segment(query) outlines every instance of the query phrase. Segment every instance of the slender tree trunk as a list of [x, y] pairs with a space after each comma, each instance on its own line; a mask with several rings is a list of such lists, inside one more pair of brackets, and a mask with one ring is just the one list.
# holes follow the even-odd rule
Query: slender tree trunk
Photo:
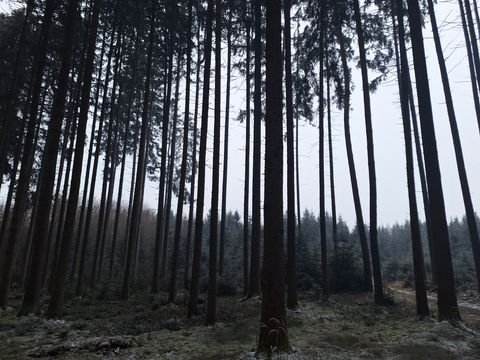
[[[16, 188], [17, 180], [17, 174], [21, 157], [25, 146], [24, 140], [25, 136], [26, 121], [22, 121], [22, 124], [18, 134], [18, 141], [19, 145], [16, 150], [14, 160], [12, 171], [10, 175], [10, 182], [6, 200], [4, 206], [3, 210], [1, 227], [0, 232], [0, 249], [1, 247], [7, 230], [10, 217], [10, 212], [12, 204], [13, 196]], [[27, 97], [30, 98], [30, 95]], [[29, 103], [29, 101], [26, 102]]]
[[128, 229], [128, 245], [125, 268], [121, 293], [121, 299], [128, 300], [129, 294], [130, 280], [132, 273], [131, 269], [132, 265], [132, 257], [137, 237], [137, 230], [140, 222], [143, 200], [143, 185], [145, 177], [147, 150], [147, 146], [149, 122], [149, 110], [151, 90], [153, 52], [155, 33], [156, 5], [156, 1], [152, 0], [152, 4], [150, 24], [148, 52], [146, 75], [145, 83], [144, 98], [142, 114], [142, 121], [139, 150], [138, 166], [136, 171], [136, 175], [134, 199], [132, 207], [131, 222], [130, 229]]
[[462, 22], [462, 26], [464, 34], [468, 60], [472, 90], [473, 97], [475, 109], [479, 130], [480, 132], [480, 109], [479, 88], [477, 84], [477, 79], [473, 53], [471, 42], [469, 35], [468, 27], [463, 4], [463, 0], [459, 0], [460, 13]]
[[232, 19], [232, 11], [229, 6], [229, 14], [227, 30], [227, 72], [225, 116], [224, 143], [223, 169], [222, 192], [221, 224], [220, 235], [219, 272], [220, 277], [223, 273], [224, 269], [224, 259], [226, 236], [225, 232], [226, 220], [227, 187], [228, 183], [228, 171], [229, 141], [230, 102], [231, 92], [231, 75], [232, 41], [231, 37]]
[[260, 252], [261, 230], [260, 218], [261, 214], [261, 138], [262, 116], [262, 66], [261, 62], [262, 58], [262, 17], [261, 0], [254, 0], [254, 24], [255, 31], [254, 50], [255, 56], [254, 95], [254, 113], [253, 160], [252, 197], [252, 227], [251, 250], [250, 276], [248, 297], [251, 298], [260, 295]]
[[[176, 214], [172, 259], [170, 267], [170, 274], [168, 300], [169, 303], [174, 303], [176, 295], [176, 285], [178, 265], [178, 261], [180, 249], [180, 241], [183, 218], [183, 210], [185, 195], [185, 190], [188, 154], [189, 149], [188, 144], [189, 139], [190, 107], [191, 69], [191, 64], [192, 42], [188, 41], [186, 57], [187, 57], [186, 70], [186, 85], [183, 135], [182, 160], [180, 175], [180, 180]], [[189, 40], [192, 36], [193, 6], [193, 0], [189, 0], [188, 5], [188, 28], [187, 37]]]
[[94, 69], [94, 62], [100, 9], [102, 0], [94, 0], [92, 11], [92, 19], [89, 34], [88, 46], [81, 100], [76, 143], [70, 188], [61, 244], [58, 263], [47, 313], [50, 317], [61, 317], [63, 312], [65, 284], [70, 248], [74, 232], [83, 164], [84, 148], [89, 111], [92, 80]]
[[291, 8], [291, 0], [284, 0], [284, 36], [285, 58], [286, 119], [287, 145], [287, 307], [294, 310], [298, 305], [297, 283], [296, 264], [296, 238], [295, 197], [295, 162], [294, 133], [293, 104], [292, 64], [291, 43], [291, 20], [290, 16]]
[[18, 96], [18, 92], [21, 87], [18, 77], [23, 61], [27, 47], [25, 44], [27, 38], [29, 21], [31, 17], [35, 2], [34, 0], [28, 0], [26, 4], [25, 14], [21, 32], [19, 37], [13, 70], [8, 89], [5, 110], [1, 112], [2, 118], [0, 122], [1, 129], [0, 132], [0, 164], [2, 164], [0, 168], [0, 189], [3, 183], [4, 169], [3, 165], [6, 163], [9, 141], [10, 143], [10, 135], [16, 119], [15, 112], [16, 104]]
[[[105, 51], [106, 39], [105, 33], [107, 28], [104, 26], [100, 56], [100, 61], [96, 87], [92, 125], [91, 129], [90, 140], [85, 177], [80, 214], [74, 252], [70, 280], [73, 281], [75, 273], [79, 249], [82, 242], [83, 231], [84, 231], [85, 218], [87, 211], [87, 202], [89, 185], [90, 173], [92, 170], [91, 166], [93, 154], [93, 148], [95, 140], [95, 135], [98, 105], [100, 92], [103, 66], [103, 59]], [[83, 274], [83, 266], [86, 253], [86, 243], [82, 248], [82, 252], [80, 262], [80, 266], [82, 269], [81, 273]], [[77, 285], [80, 283], [80, 287], [77, 286], [78, 291], [75, 295], [79, 296], [81, 291], [81, 285], [83, 281], [79, 279]], [[103, 127], [99, 127], [99, 133], [102, 133]], [[86, 38], [88, 38], [88, 30], [85, 33]], [[87, 44], [87, 40], [84, 40], [84, 44]], [[96, 178], [96, 167], [95, 170], [95, 176]], [[85, 248], [85, 253], [83, 252]]]
[[[96, 147], [90, 184], [90, 190], [87, 207], [85, 215], [85, 224], [83, 233], [83, 237], [76, 290], [77, 297], [81, 295], [83, 287], [85, 264], [89, 238], [90, 238], [91, 225], [93, 209], [99, 159], [101, 151], [101, 147], [107, 102], [108, 86], [110, 79], [111, 65], [114, 49], [114, 43], [116, 23], [116, 18], [115, 16], [113, 23], [108, 56], [105, 79], [103, 86], [102, 104], [98, 121], [99, 122], [96, 143]], [[95, 110], [94, 117], [94, 121], [92, 126], [95, 126], [97, 113]], [[106, 37], [104, 29], [104, 39]], [[80, 221], [80, 230], [82, 224]]]
[[[465, 8], [465, 12], [467, 23], [468, 28], [468, 32], [470, 36], [471, 46], [473, 56], [475, 71], [477, 75], [476, 79], [478, 88], [480, 88], [480, 77], [478, 76], [480, 73], [480, 57], [477, 40], [477, 36], [473, 20], [471, 7], [470, 4], [470, 0], [464, 0]], [[463, 0], [459, 0], [460, 2]]]
[[320, 28], [320, 41], [319, 48], [320, 52], [319, 75], [319, 199], [320, 221], [320, 233], [321, 255], [322, 277], [322, 283], [323, 295], [326, 300], [329, 296], [328, 261], [327, 247], [326, 226], [325, 193], [325, 117], [324, 94], [324, 74], [325, 44], [326, 6], [323, 2], [320, 11], [321, 11]]
[[245, 125], [246, 129], [245, 142], [245, 169], [244, 192], [243, 232], [243, 268], [244, 296], [248, 296], [249, 284], [249, 270], [248, 266], [249, 262], [249, 207], [250, 173], [250, 146], [251, 138], [250, 140], [251, 124], [251, 91], [250, 87], [251, 81], [250, 67], [251, 55], [250, 53], [251, 49], [251, 28], [249, 8], [246, 2], [246, 82], [246, 123]]
[[374, 284], [374, 296], [376, 305], [382, 305], [384, 301], [384, 295], [378, 241], [377, 218], [377, 194], [376, 177], [375, 160], [373, 128], [372, 122], [371, 105], [367, 64], [364, 35], [362, 26], [360, 8], [358, 0], [353, 1], [354, 12], [360, 57], [360, 63], [362, 78], [365, 117], [368, 160], [370, 200], [370, 226], [369, 230], [370, 236], [370, 245]]
[[187, 317], [190, 318], [197, 313], [197, 303], [199, 294], [201, 257], [202, 247], [204, 202], [205, 198], [205, 182], [207, 141], [210, 86], [211, 56], [214, 7], [214, 0], [208, 0], [207, 14], [205, 32], [204, 61], [204, 70], [202, 112], [202, 121], [200, 135], [199, 162], [198, 177], [198, 190], [196, 212], [194, 245], [190, 289], [187, 312]]
[[103, 269], [105, 246], [111, 220], [111, 213], [117, 166], [117, 162], [119, 123], [119, 108], [118, 99], [121, 95], [121, 90], [118, 90], [119, 94], [117, 97], [117, 88], [119, 80], [119, 70], [122, 65], [123, 50], [122, 39], [122, 32], [123, 26], [120, 26], [118, 34], [117, 46], [118, 52], [116, 55], [116, 61], [114, 69], [114, 80], [111, 98], [110, 123], [115, 124], [114, 131], [114, 136], [113, 143], [109, 146], [107, 146], [106, 158], [110, 159], [107, 162], [109, 166], [108, 175], [109, 184], [105, 207], [104, 220], [102, 224], [101, 242], [97, 271], [96, 278], [100, 280]]
[[477, 286], [480, 291], [480, 240], [476, 220], [475, 212], [473, 206], [472, 198], [468, 181], [466, 170], [461, 141], [458, 129], [455, 111], [451, 92], [449, 79], [444, 57], [437, 25], [433, 1], [427, 0], [428, 4], [430, 17], [438, 61], [439, 63], [446, 103], [449, 120], [453, 141], [459, 176], [466, 213], [467, 220], [475, 267], [477, 280]]
[[198, 12], [198, 5], [197, 7], [197, 16], [198, 20], [197, 29], [197, 41], [196, 84], [195, 106], [193, 130], [193, 140], [192, 163], [191, 184], [189, 200], [189, 207], [188, 226], [185, 253], [184, 282], [184, 289], [188, 289], [189, 287], [190, 258], [191, 254], [191, 241], [193, 233], [194, 214], [195, 194], [195, 179], [197, 164], [197, 138], [198, 132], [197, 128], [199, 104], [201, 58], [200, 41], [200, 20]]
[[[17, 249], [21, 236], [21, 232], [23, 225], [30, 181], [35, 151], [35, 147], [31, 146], [27, 146], [24, 150], [22, 157], [20, 173], [17, 188], [15, 203], [9, 228], [7, 235], [5, 251], [0, 273], [0, 307], [7, 306], [11, 279], [13, 272], [13, 268], [16, 261]], [[39, 112], [39, 104], [46, 61], [47, 46], [49, 41], [49, 33], [53, 20], [53, 15], [58, 3], [54, 0], [48, 0], [46, 4], [41, 31], [32, 71], [33, 82], [32, 83], [32, 98], [25, 142], [27, 144], [32, 144], [35, 140], [35, 131], [40, 120], [38, 116]]]
[[[74, 125], [68, 137], [70, 144], [67, 156], [67, 167], [65, 173], [65, 180], [63, 186], [61, 203], [56, 235], [53, 250], [53, 256], [50, 275], [50, 280], [54, 279], [54, 272], [56, 271], [59, 249], [62, 239], [61, 239], [64, 224], [68, 190], [70, 176], [72, 163], [72, 159], [75, 146], [76, 118], [73, 125]], [[44, 262], [43, 278], [42, 284], [45, 284], [47, 273], [50, 246], [48, 235], [46, 242], [49, 245], [46, 249], [46, 258]], [[42, 202], [39, 202], [39, 206], [44, 209]], [[39, 216], [39, 222], [42, 218], [42, 215]], [[52, 186], [51, 192], [53, 192], [53, 184]], [[52, 175], [52, 179], [54, 179], [54, 175]], [[53, 218], [50, 222], [54, 222]], [[51, 280], [49, 284], [53, 284]], [[51, 290], [51, 285], [48, 290]]]
[[426, 171], [430, 200], [430, 210], [433, 234], [435, 240], [434, 253], [437, 263], [443, 266], [437, 266], [439, 320], [461, 320], [456, 297], [447, 223], [437, 148], [431, 103], [430, 92], [421, 25], [421, 18], [418, 0], [408, 0], [408, 10], [415, 70], [423, 143], [426, 161]]
[[[162, 127], [162, 146], [160, 172], [157, 221], [155, 244], [153, 273], [151, 287], [151, 292], [154, 294], [159, 292], [160, 288], [160, 284], [159, 284], [161, 269], [162, 244], [165, 239], [163, 239], [164, 232], [164, 228], [163, 224], [165, 215], [165, 193], [166, 173], [168, 145], [168, 128], [170, 113], [171, 93], [173, 73], [173, 56], [172, 41], [170, 38], [167, 71], [167, 87], [166, 96], [164, 100]], [[171, 38], [174, 35], [170, 34]]]
[[405, 44], [403, 18], [403, 12], [398, 14], [399, 24], [400, 45], [401, 57], [401, 67], [399, 64], [400, 61], [397, 50], [397, 64], [402, 115], [405, 143], [408, 191], [410, 214], [410, 225], [414, 271], [417, 314], [417, 318], [421, 320], [430, 316], [425, 281], [425, 273], [423, 251], [418, 214], [415, 185], [415, 178], [413, 152], [409, 106], [409, 67], [407, 54]]
[[160, 278], [163, 280], [165, 276], [167, 267], [168, 243], [169, 241], [170, 227], [171, 205], [173, 193], [173, 177], [175, 169], [176, 142], [177, 134], [178, 109], [181, 66], [182, 55], [178, 53], [176, 71], [177, 71], [174, 99], [174, 108], [172, 130], [171, 134], [170, 153], [168, 173], [168, 177], [166, 187], [166, 193], [167, 197], [165, 207], [165, 216], [163, 226], [163, 241], [162, 246], [161, 269]]
[[[334, 167], [333, 144], [332, 124], [331, 107], [330, 79], [330, 71], [328, 66], [327, 67], [327, 111], [328, 133], [329, 160], [330, 180], [331, 207], [332, 225], [332, 238], [334, 250], [334, 256], [337, 260], [338, 252], [337, 225], [336, 202], [335, 186]], [[327, 59], [327, 65], [328, 65], [328, 58]]]
[[364, 280], [367, 291], [372, 291], [372, 277], [369, 252], [360, 199], [352, 146], [350, 130], [350, 98], [351, 94], [350, 87], [350, 71], [346, 56], [345, 41], [340, 29], [337, 30], [337, 37], [339, 42], [341, 59], [345, 82], [345, 90], [343, 103], [344, 109], [344, 126], [346, 147], [351, 184], [357, 222], [357, 228], [360, 239], [360, 243], [362, 251], [363, 264], [364, 270]]
[[220, 138], [221, 116], [221, 51], [222, 29], [222, 7], [221, 0], [216, 0], [215, 13], [215, 82], [214, 127], [213, 148], [212, 195], [211, 201], [210, 224], [209, 259], [208, 288], [206, 315], [205, 325], [213, 325], [216, 320], [217, 286], [217, 252], [218, 230], [218, 211], [220, 167]]
[[266, 131], [265, 164], [264, 241], [264, 248], [262, 286], [262, 300], [261, 323], [257, 352], [271, 354], [273, 348], [280, 352], [286, 352], [290, 350], [286, 318], [283, 252], [283, 168], [283, 132], [282, 109], [282, 62], [281, 1], [267, 0], [266, 5], [266, 16], [267, 20], [266, 31]]

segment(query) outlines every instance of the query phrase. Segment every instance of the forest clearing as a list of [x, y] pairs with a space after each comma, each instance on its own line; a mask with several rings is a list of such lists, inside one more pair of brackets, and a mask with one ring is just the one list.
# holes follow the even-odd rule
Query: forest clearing
[[[185, 307], [181, 304], [171, 305], [160, 304], [157, 297], [133, 297], [128, 303], [104, 300], [76, 299], [71, 305], [67, 306], [63, 320], [47, 320], [33, 315], [25, 318], [17, 318], [14, 309], [4, 310], [0, 318], [0, 351], [3, 359], [30, 359], [34, 358], [55, 359], [169, 359], [179, 360], [250, 359], [249, 354], [255, 351], [260, 299], [242, 301], [237, 297], [219, 297], [217, 323], [213, 326], [205, 327], [199, 317], [188, 320], [184, 317]], [[300, 307], [294, 311], [288, 311], [287, 319], [293, 354], [279, 359], [422, 359], [443, 360], [456, 359], [478, 359], [480, 352], [480, 309], [471, 309], [470, 305], [480, 305], [479, 297], [465, 297], [464, 306], [460, 305], [465, 322], [464, 326], [455, 327], [448, 322], [438, 322], [434, 320], [419, 322], [415, 320], [414, 294], [410, 291], [402, 292], [392, 289], [395, 299], [395, 305], [380, 308], [373, 305], [369, 294], [334, 295], [327, 301], [315, 300], [315, 294], [300, 295]]]

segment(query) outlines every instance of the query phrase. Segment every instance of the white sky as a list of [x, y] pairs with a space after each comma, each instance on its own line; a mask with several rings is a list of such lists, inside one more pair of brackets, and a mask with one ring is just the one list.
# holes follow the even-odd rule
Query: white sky
[[[378, 213], [380, 226], [408, 220], [408, 205], [403, 134], [398, 97], [398, 86], [393, 74], [372, 96], [372, 104], [378, 191]], [[463, 34], [460, 21], [458, 5], [440, 1], [436, 7], [438, 24], [442, 24], [441, 35], [454, 98], [454, 101], [475, 210], [480, 210], [480, 135], [475, 115]], [[447, 214], [449, 218], [463, 216], [464, 210], [453, 147], [433, 41], [430, 35], [431, 26], [427, 23], [425, 35], [432, 100]], [[318, 214], [318, 128], [305, 123], [300, 126], [301, 209], [308, 209]], [[356, 86], [352, 96], [351, 131], [364, 217], [368, 222], [368, 176], [366, 146], [362, 98], [361, 78], [357, 68], [352, 76]], [[337, 212], [352, 227], [355, 223], [355, 217], [345, 149], [342, 113], [333, 107], [334, 148]], [[231, 120], [228, 192], [228, 209], [242, 211], [243, 205], [245, 126]], [[245, 92], [243, 79], [232, 84], [236, 88], [232, 93], [231, 119], [236, 119], [239, 109], [245, 107]], [[157, 205], [158, 184], [146, 182], [145, 206], [155, 209]], [[206, 212], [210, 208], [211, 152], [207, 171]], [[211, 110], [209, 128], [209, 150], [212, 146], [213, 114]], [[0, 0], [0, 11], [8, 11], [10, 6], [8, 1]], [[418, 200], [419, 208], [423, 209], [419, 181], [417, 181]], [[126, 175], [125, 186], [129, 188], [131, 164]], [[330, 193], [327, 187], [327, 211], [330, 212]], [[124, 193], [123, 199], [128, 202], [128, 192]], [[223, 70], [223, 87], [225, 87], [225, 70]], [[211, 109], [213, 105], [213, 87], [211, 97]], [[97, 184], [97, 192], [102, 185]], [[328, 166], [325, 172], [329, 177]]]

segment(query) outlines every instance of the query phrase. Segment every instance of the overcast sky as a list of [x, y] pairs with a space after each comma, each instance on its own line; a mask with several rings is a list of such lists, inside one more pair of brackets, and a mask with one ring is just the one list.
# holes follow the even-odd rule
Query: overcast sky
[[[381, 225], [393, 224], [408, 219], [408, 208], [403, 131], [398, 100], [398, 87], [394, 71], [391, 76], [372, 96], [372, 104], [378, 191], [378, 220]], [[440, 1], [436, 8], [438, 21], [441, 26], [442, 42], [449, 72], [457, 117], [475, 210], [480, 209], [480, 135], [475, 115], [470, 80], [458, 5]], [[447, 213], [449, 218], [463, 216], [464, 211], [450, 131], [430, 27], [428, 22], [425, 31], [428, 66], [437, 139]], [[306, 208], [318, 214], [318, 163], [318, 128], [314, 125], [302, 123], [300, 127], [300, 179], [302, 212]], [[334, 108], [333, 117], [333, 128], [337, 212], [351, 227], [356, 223], [346, 156], [342, 113]], [[353, 78], [355, 89], [352, 95], [351, 132], [364, 217], [368, 222], [368, 171], [360, 73], [356, 68]], [[229, 176], [227, 201], [229, 209], [243, 212], [245, 125], [232, 120], [230, 135]], [[245, 108], [245, 86], [243, 78], [233, 82], [231, 118], [236, 119], [239, 110]], [[145, 206], [155, 210], [157, 205], [158, 183], [146, 182]], [[211, 182], [211, 155], [208, 160], [206, 199], [206, 209], [210, 208]], [[209, 136], [209, 150], [212, 145], [213, 111], [210, 111]], [[0, 0], [0, 11], [7, 11], [11, 7], [6, 0]], [[419, 181], [417, 181], [418, 201], [421, 213], [423, 209]], [[327, 187], [327, 211], [330, 212], [330, 191]], [[225, 87], [225, 69], [223, 71], [223, 87]], [[127, 173], [126, 187], [131, 179]], [[213, 88], [210, 99], [213, 107]], [[328, 161], [328, 147], [325, 153]], [[330, 176], [327, 166], [326, 175]]]

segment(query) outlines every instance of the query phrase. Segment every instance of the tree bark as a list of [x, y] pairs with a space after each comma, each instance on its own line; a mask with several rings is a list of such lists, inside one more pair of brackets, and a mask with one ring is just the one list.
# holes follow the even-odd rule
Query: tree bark
[[257, 352], [271, 354], [273, 349], [279, 352], [286, 352], [290, 350], [286, 318], [283, 252], [283, 150], [282, 89], [281, 1], [267, 0], [266, 5], [266, 16], [267, 20], [266, 33], [266, 135], [265, 158], [264, 247], [262, 286], [262, 300], [261, 323]]
[[426, 162], [426, 171], [430, 200], [430, 210], [433, 234], [435, 240], [434, 251], [436, 263], [442, 265], [437, 267], [439, 320], [461, 320], [456, 297], [447, 223], [437, 148], [433, 118], [427, 67], [421, 24], [421, 18], [418, 0], [408, 0], [408, 11], [412, 44], [420, 116], [423, 139], [423, 146]]
[[207, 17], [205, 31], [204, 59], [205, 63], [204, 68], [203, 93], [202, 110], [202, 120], [200, 138], [198, 178], [198, 190], [196, 212], [194, 245], [191, 278], [190, 289], [187, 312], [187, 317], [190, 318], [197, 313], [197, 301], [198, 303], [201, 258], [202, 246], [203, 214], [204, 210], [205, 188], [206, 147], [207, 143], [210, 84], [211, 58], [213, 21], [214, 13], [214, 0], [208, 0]]

